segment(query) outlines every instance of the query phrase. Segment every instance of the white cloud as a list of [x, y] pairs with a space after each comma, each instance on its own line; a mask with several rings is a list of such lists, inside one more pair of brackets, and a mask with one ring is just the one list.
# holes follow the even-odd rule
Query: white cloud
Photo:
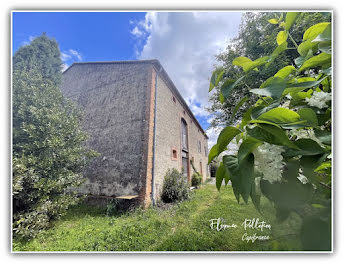
[[131, 31], [131, 35], [132, 34], [137, 37], [141, 37], [143, 35], [143, 31], [139, 30], [137, 26]]
[[71, 55], [67, 54], [69, 53], [61, 52], [61, 59], [62, 61], [66, 61], [70, 59], [71, 59]]
[[61, 71], [64, 72], [69, 66], [70, 65], [75, 61], [82, 61], [83, 58], [81, 53], [75, 50], [71, 49], [70, 49], [66, 51], [61, 51], [61, 59], [63, 62], [63, 64], [61, 66]]
[[25, 40], [21, 42], [21, 46], [29, 45], [37, 36], [34, 36], [30, 35], [27, 40]]
[[78, 52], [78, 51], [71, 49], [69, 49], [69, 54], [70, 54], [78, 59], [78, 61], [82, 61], [82, 57], [81, 53]]
[[61, 67], [61, 71], [63, 72], [70, 66], [68, 64], [64, 63], [63, 63]]
[[72, 62], [76, 60], [78, 61], [82, 61], [82, 54], [76, 50], [70, 49], [66, 51], [61, 51], [61, 60], [66, 63], [67, 62], [71, 63]]
[[209, 106], [208, 95], [209, 79], [216, 63], [215, 56], [224, 50], [228, 44], [229, 40], [237, 35], [238, 30], [241, 19], [241, 12], [148, 12], [143, 20], [136, 22], [135, 26], [131, 32], [137, 39], [138, 43], [144, 42], [140, 49], [136, 51], [138, 59], [158, 59], [161, 63], [196, 116], [208, 117], [208, 113], [203, 108]]
[[218, 128], [214, 128], [212, 127], [207, 130], [208, 142], [208, 149], [210, 150], [212, 146], [216, 144], [219, 133], [220, 135], [221, 130]]
[[208, 117], [209, 115], [209, 113], [203, 108], [194, 103], [189, 103], [189, 106], [194, 115], [200, 116], [201, 117], [205, 117], [203, 116]]

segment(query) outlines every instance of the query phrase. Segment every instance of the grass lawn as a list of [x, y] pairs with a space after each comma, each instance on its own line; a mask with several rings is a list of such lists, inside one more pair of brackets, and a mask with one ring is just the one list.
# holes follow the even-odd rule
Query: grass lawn
[[[275, 220], [273, 207], [267, 199], [263, 198], [261, 202], [262, 214], [256, 211], [251, 201], [247, 205], [243, 203], [237, 204], [233, 192], [230, 186], [217, 191], [215, 186], [208, 184], [195, 191], [191, 199], [171, 206], [167, 209], [155, 208], [149, 208], [145, 210], [138, 208], [130, 212], [114, 216], [106, 216], [104, 209], [84, 205], [80, 205], [69, 210], [66, 216], [59, 220], [54, 222], [52, 227], [32, 240], [27, 242], [13, 240], [13, 251], [251, 251], [274, 250], [300, 250], [300, 243], [293, 234], [297, 233], [301, 221], [293, 214], [286, 222], [280, 223]], [[251, 229], [245, 230], [242, 224], [243, 220], [257, 218], [271, 225], [271, 232], [268, 228], [263, 231]], [[219, 231], [210, 228], [210, 219], [216, 219], [220, 217], [224, 219], [224, 224], [229, 225], [236, 224], [236, 228], [232, 227]], [[252, 242], [242, 241], [244, 233], [269, 236], [269, 240], [264, 240]]]

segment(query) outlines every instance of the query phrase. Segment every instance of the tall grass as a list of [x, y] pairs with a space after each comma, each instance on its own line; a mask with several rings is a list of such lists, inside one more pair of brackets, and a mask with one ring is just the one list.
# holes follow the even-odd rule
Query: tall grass
[[[111, 216], [106, 216], [106, 209], [93, 207], [83, 204], [71, 209], [66, 216], [54, 223], [52, 228], [30, 241], [13, 240], [13, 251], [250, 251], [273, 250], [300, 250], [300, 243], [293, 235], [300, 226], [300, 220], [293, 214], [286, 222], [278, 223], [275, 219], [273, 206], [265, 199], [261, 200], [262, 214], [256, 211], [252, 204], [237, 203], [231, 188], [227, 187], [218, 192], [214, 185], [204, 185], [195, 192], [189, 200], [170, 206], [166, 209], [156, 208], [149, 208], [145, 210], [138, 208], [132, 211]], [[270, 224], [272, 228], [263, 232], [251, 229], [246, 231], [242, 225], [243, 220], [257, 218]], [[227, 225], [236, 224], [237, 228], [231, 228], [221, 231], [211, 230], [209, 220], [221, 217]], [[249, 235], [258, 234], [269, 235], [270, 240], [250, 242], [243, 241], [242, 237], [245, 233]]]

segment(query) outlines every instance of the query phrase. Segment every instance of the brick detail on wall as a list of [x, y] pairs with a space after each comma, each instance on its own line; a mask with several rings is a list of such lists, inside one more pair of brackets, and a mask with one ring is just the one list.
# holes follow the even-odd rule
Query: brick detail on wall
[[144, 201], [144, 207], [148, 207], [151, 203], [152, 183], [152, 176], [153, 160], [154, 128], [154, 113], [155, 91], [155, 87], [156, 73], [154, 69], [152, 67], [151, 74], [150, 88], [149, 90], [150, 94], [148, 98], [149, 98], [149, 112], [148, 133], [148, 140], [147, 159], [146, 180], [145, 190]]

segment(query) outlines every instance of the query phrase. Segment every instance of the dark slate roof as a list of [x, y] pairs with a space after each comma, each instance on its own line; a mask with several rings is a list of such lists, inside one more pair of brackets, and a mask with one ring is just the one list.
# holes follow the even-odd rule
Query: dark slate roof
[[117, 61], [110, 61], [88, 62], [77, 62], [73, 63], [70, 67], [66, 69], [63, 73], [66, 73], [69, 69], [75, 65], [82, 64], [151, 64], [156, 70], [160, 76], [161, 77], [165, 80], [172, 92], [177, 96], [179, 100], [188, 112], [189, 114], [202, 132], [205, 136], [208, 139], [207, 135], [192, 112], [174, 84], [171, 79], [158, 60], [154, 59], [150, 60], [139, 60]]

